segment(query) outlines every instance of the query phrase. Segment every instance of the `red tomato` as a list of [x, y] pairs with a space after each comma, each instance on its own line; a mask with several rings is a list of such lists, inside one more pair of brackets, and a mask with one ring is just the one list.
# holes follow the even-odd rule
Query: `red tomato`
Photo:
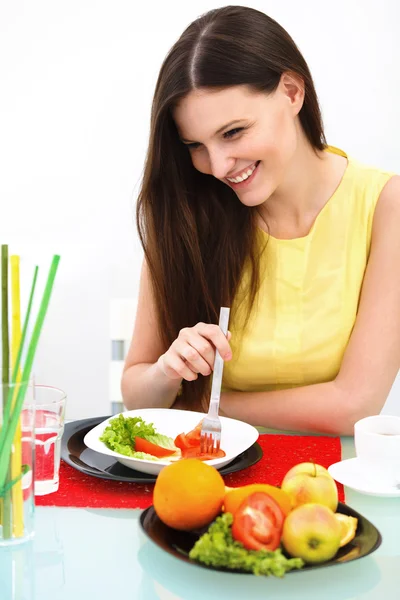
[[255, 492], [249, 496], [244, 500], [235, 514], [232, 526], [232, 535], [234, 539], [242, 543], [245, 548], [249, 550], [268, 550], [272, 551], [277, 549], [280, 543], [283, 525], [285, 516], [278, 503], [270, 496], [263, 492]]
[[176, 437], [174, 441], [175, 445], [176, 446], [182, 450], [195, 446], [199, 445], [200, 442], [192, 442], [194, 441], [188, 439], [186, 435], [183, 432]]
[[182, 433], [177, 436], [174, 443], [178, 447], [182, 450], [193, 447], [198, 447], [200, 444], [200, 436], [201, 434], [202, 420], [197, 426], [186, 434]]
[[186, 434], [187, 439], [192, 441], [193, 442], [200, 443], [200, 437], [202, 425], [202, 420], [197, 426]]
[[212, 454], [208, 453], [200, 453], [200, 446], [182, 449], [182, 458], [186, 459], [189, 458], [196, 458], [200, 460], [211, 460], [224, 457], [226, 455], [224, 451], [220, 449], [215, 453]]
[[200, 440], [202, 424], [202, 420], [197, 426], [186, 434], [182, 433], [177, 436], [174, 442], [177, 447], [181, 449], [182, 453], [182, 458], [196, 458], [200, 460], [212, 460], [216, 458], [221, 458], [226, 455], [224, 451], [220, 449], [215, 454], [203, 453], [200, 452]]
[[168, 449], [158, 445], [152, 443], [140, 437], [135, 437], [135, 450], [138, 452], [142, 452], [150, 454], [159, 458], [166, 457], [170, 456], [177, 451], [175, 450]]

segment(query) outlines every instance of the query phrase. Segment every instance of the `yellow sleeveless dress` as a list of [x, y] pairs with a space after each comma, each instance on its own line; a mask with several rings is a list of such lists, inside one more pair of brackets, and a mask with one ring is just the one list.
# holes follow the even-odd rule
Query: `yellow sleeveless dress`
[[[265, 391], [303, 386], [333, 380], [337, 374], [355, 322], [362, 283], [370, 249], [372, 224], [376, 203], [383, 188], [393, 174], [360, 164], [336, 148], [328, 146], [327, 150], [347, 157], [348, 165], [339, 186], [318, 215], [308, 235], [294, 239], [276, 239], [260, 229], [257, 234], [260, 238], [260, 248], [265, 247], [261, 260], [261, 286], [247, 326], [243, 330], [243, 318], [247, 304], [240, 289], [234, 304], [229, 328], [232, 334], [233, 359], [224, 365], [223, 389], [235, 391]], [[245, 269], [243, 280], [243, 290], [249, 274]]]

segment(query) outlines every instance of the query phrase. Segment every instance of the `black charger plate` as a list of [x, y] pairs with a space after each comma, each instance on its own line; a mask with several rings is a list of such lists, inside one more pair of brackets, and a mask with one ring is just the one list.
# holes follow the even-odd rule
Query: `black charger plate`
[[[191, 549], [200, 536], [202, 532], [184, 532], [169, 527], [160, 520], [152, 506], [143, 511], [140, 517], [140, 525], [146, 536], [162, 549], [171, 555], [183, 561], [203, 568], [227, 572], [226, 568], [211, 567], [190, 559], [188, 555]], [[289, 571], [288, 574], [345, 563], [367, 556], [376, 550], [382, 544], [382, 538], [380, 533], [373, 524], [359, 513], [345, 504], [339, 502], [337, 512], [352, 516], [358, 519], [356, 535], [353, 540], [341, 548], [332, 559], [323, 563], [312, 565], [307, 565], [298, 570]], [[244, 571], [234, 571], [248, 575], [252, 574]]]
[[[82, 473], [103, 479], [140, 483], [151, 483], [156, 481], [156, 476], [143, 473], [129, 468], [116, 461], [114, 457], [96, 452], [88, 448], [83, 441], [86, 433], [100, 423], [106, 420], [110, 416], [103, 416], [66, 423], [61, 445], [61, 458], [68, 464]], [[257, 463], [262, 457], [262, 450], [257, 441], [248, 449], [218, 471], [223, 475], [242, 470]]]

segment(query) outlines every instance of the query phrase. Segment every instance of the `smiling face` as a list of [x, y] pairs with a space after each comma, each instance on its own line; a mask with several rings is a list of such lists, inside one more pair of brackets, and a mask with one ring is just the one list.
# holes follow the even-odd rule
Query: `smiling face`
[[295, 154], [301, 129], [297, 116], [303, 101], [302, 83], [284, 73], [275, 92], [269, 95], [255, 91], [246, 86], [235, 86], [216, 91], [207, 89], [194, 90], [181, 100], [174, 112], [174, 119], [182, 142], [187, 145], [194, 167], [204, 174], [212, 175], [233, 189], [242, 203], [248, 206], [257, 206], [270, 197], [280, 185]]

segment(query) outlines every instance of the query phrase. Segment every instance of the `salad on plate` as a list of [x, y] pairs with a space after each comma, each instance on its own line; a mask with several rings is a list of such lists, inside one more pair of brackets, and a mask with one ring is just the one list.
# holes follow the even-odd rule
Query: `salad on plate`
[[200, 438], [202, 421], [193, 429], [186, 433], [179, 433], [174, 439], [157, 431], [153, 423], [148, 423], [141, 417], [131, 417], [120, 414], [109, 422], [99, 439], [110, 449], [120, 454], [131, 458], [162, 462], [168, 461], [173, 462], [181, 459], [196, 458], [204, 461], [224, 457], [225, 453], [221, 448], [217, 453], [209, 454], [200, 452]]

